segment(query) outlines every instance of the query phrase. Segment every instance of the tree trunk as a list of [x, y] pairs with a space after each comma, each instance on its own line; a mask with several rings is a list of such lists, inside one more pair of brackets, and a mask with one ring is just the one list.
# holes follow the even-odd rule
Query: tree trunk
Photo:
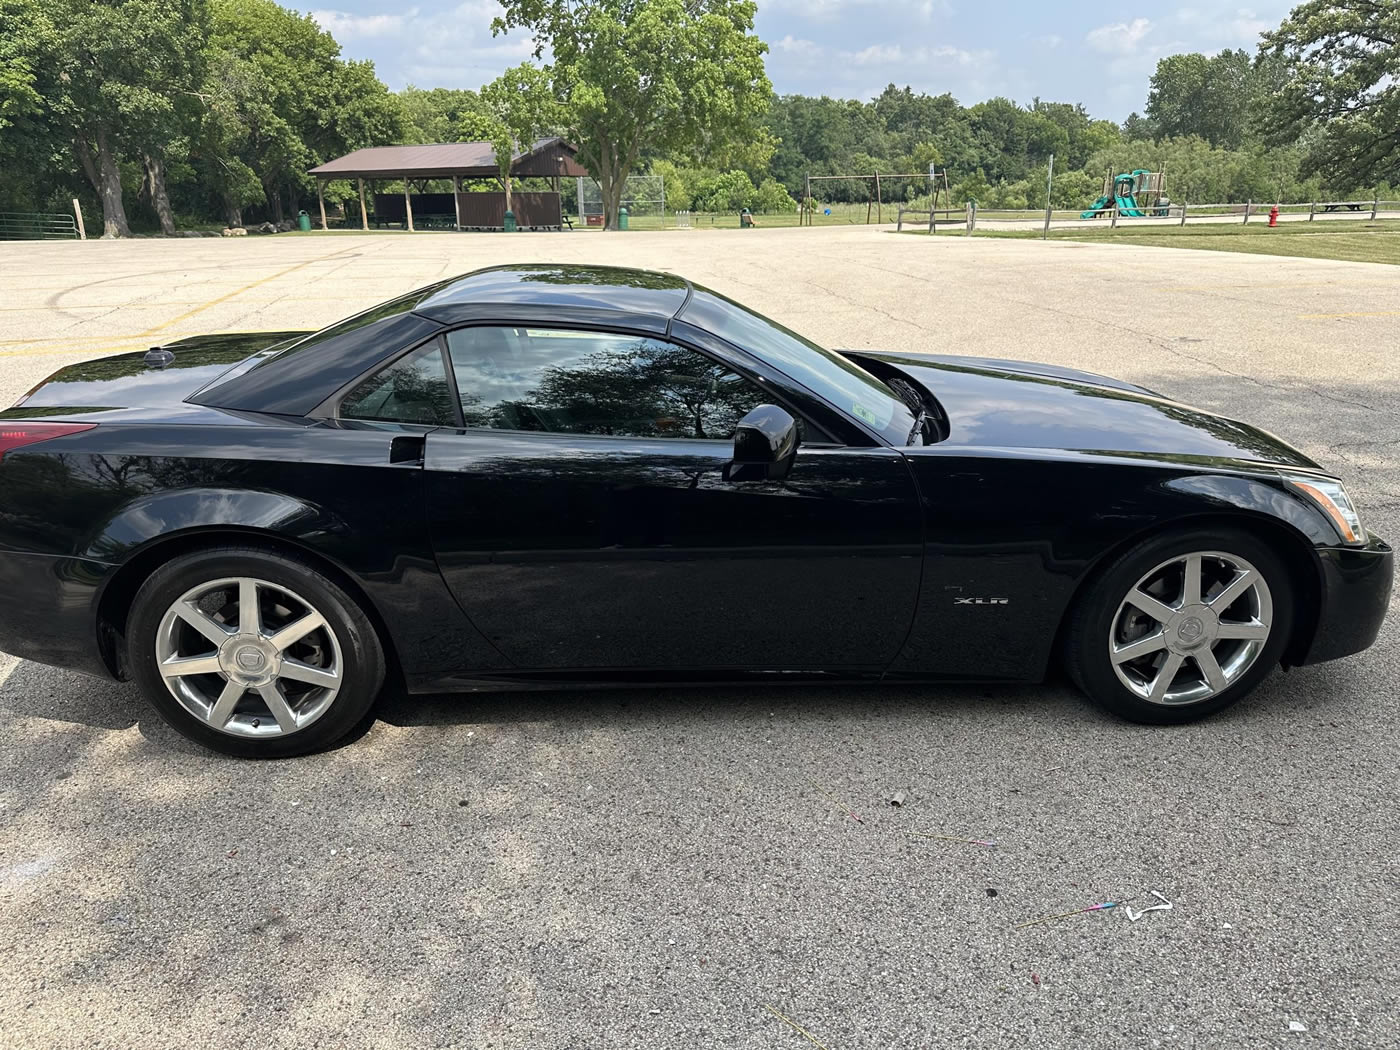
[[225, 196], [225, 209], [228, 228], [238, 228], [243, 226], [243, 221], [241, 211], [241, 207], [235, 204], [232, 197]]
[[620, 226], [620, 220], [621, 198], [626, 180], [618, 178], [614, 173], [608, 173], [600, 188], [603, 199], [605, 218], [605, 230], [618, 230]]
[[158, 218], [163, 235], [169, 237], [175, 235], [176, 229], [173, 213], [168, 196], [163, 159], [148, 153], [143, 155], [149, 183], [152, 204]]
[[101, 185], [89, 144], [85, 138], [80, 135], [74, 138], [73, 143], [75, 153], [86, 176], [95, 192], [100, 192]]
[[505, 205], [507, 211], [512, 210], [512, 180], [508, 173], [504, 179], [504, 183]]
[[276, 224], [280, 224], [284, 217], [282, 196], [280, 187], [275, 187], [269, 191], [264, 192], [272, 206], [273, 212], [272, 221]]
[[104, 213], [104, 238], [130, 237], [131, 233], [123, 203], [120, 172], [105, 129], [99, 129], [96, 134], [99, 185], [98, 189]]

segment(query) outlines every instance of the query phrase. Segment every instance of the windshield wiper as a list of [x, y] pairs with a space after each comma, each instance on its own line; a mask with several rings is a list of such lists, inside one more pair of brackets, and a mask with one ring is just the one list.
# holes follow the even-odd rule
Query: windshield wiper
[[926, 419], [926, 410], [922, 407], [918, 409], [915, 418], [915, 422], [906, 440], [906, 445], [912, 445], [914, 442], [914, 438], [922, 432]]

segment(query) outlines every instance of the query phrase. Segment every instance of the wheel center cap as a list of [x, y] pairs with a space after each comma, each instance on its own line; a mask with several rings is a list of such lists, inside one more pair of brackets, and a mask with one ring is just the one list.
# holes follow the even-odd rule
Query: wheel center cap
[[1207, 607], [1199, 605], [1182, 609], [1166, 628], [1166, 637], [1168, 648], [1178, 652], [1189, 652], [1212, 643], [1218, 631], [1218, 617]]
[[247, 636], [236, 636], [228, 641], [219, 652], [220, 668], [229, 679], [251, 687], [263, 686], [274, 680], [280, 671], [281, 657], [266, 639]]

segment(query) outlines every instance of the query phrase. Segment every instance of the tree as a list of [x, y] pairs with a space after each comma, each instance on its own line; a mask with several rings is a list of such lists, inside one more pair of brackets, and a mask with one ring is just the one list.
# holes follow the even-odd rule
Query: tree
[[49, 108], [53, 119], [64, 128], [79, 164], [101, 199], [105, 237], [129, 236], [130, 230], [124, 203], [120, 164], [123, 146], [147, 158], [160, 155], [162, 128], [178, 123], [177, 105], [193, 83], [197, 43], [203, 36], [206, 0], [55, 0], [47, 6], [56, 36], [54, 82]]
[[0, 209], [28, 210], [41, 207], [42, 198], [56, 179], [49, 159], [55, 154], [70, 149], [55, 129], [51, 109], [59, 88], [54, 74], [59, 37], [40, 0], [0, 0], [0, 167], [7, 175], [0, 183]]
[[485, 107], [477, 93], [469, 90], [438, 88], [424, 90], [410, 84], [396, 95], [405, 120], [405, 141], [416, 144], [444, 143], [461, 141], [459, 134], [463, 119], [470, 113], [483, 111]]
[[1132, 112], [1124, 121], [1122, 127], [1122, 138], [1127, 141], [1146, 140], [1154, 140], [1157, 136], [1155, 124], [1149, 119], [1136, 112]]
[[352, 149], [401, 140], [405, 125], [397, 100], [376, 77], [371, 62], [342, 62], [338, 43], [312, 19], [281, 7], [272, 0], [213, 0], [213, 20], [209, 40], [211, 81], [204, 90], [210, 101], [201, 135], [204, 146], [213, 152], [212, 163], [231, 177], [223, 185], [235, 187], [235, 197], [224, 199], [232, 223], [247, 200], [235, 205], [249, 171], [256, 176], [275, 222], [284, 219], [284, 199], [296, 210], [300, 194], [312, 186], [307, 169]]
[[1375, 0], [1311, 0], [1296, 7], [1277, 30], [1264, 34], [1260, 62], [1274, 61], [1282, 84], [1265, 111], [1269, 139], [1275, 143], [1296, 141], [1313, 127], [1321, 128], [1307, 155], [1305, 169], [1324, 173], [1333, 183], [1345, 186], [1373, 185], [1379, 180], [1394, 182], [1400, 177], [1400, 4]]
[[762, 67], [767, 46], [751, 33], [756, 6], [752, 0], [504, 0], [504, 14], [493, 23], [494, 33], [520, 28], [530, 32], [536, 44], [535, 56], [552, 53], [551, 79], [556, 97], [567, 106], [569, 134], [579, 148], [580, 159], [600, 184], [608, 228], [615, 228], [623, 188], [643, 149], [695, 161], [710, 160], [746, 140], [758, 138], [771, 87]]
[[511, 164], [516, 154], [527, 152], [537, 139], [557, 129], [563, 118], [563, 111], [553, 93], [553, 86], [549, 72], [527, 62], [507, 70], [498, 78], [482, 90], [481, 99], [489, 109], [497, 126], [492, 139], [505, 192], [506, 209], [511, 209]]
[[1152, 78], [1146, 110], [1160, 137], [1198, 135], [1214, 145], [1237, 149], [1251, 139], [1251, 116], [1262, 85], [1249, 54], [1243, 50], [1226, 50], [1211, 58], [1199, 53], [1173, 55], [1160, 60]]

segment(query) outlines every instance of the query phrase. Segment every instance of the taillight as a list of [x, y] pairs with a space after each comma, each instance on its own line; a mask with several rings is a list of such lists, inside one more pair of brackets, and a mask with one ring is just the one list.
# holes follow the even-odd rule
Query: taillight
[[0, 421], [0, 461], [9, 452], [20, 447], [93, 429], [97, 424], [57, 423], [33, 423], [14, 421]]

